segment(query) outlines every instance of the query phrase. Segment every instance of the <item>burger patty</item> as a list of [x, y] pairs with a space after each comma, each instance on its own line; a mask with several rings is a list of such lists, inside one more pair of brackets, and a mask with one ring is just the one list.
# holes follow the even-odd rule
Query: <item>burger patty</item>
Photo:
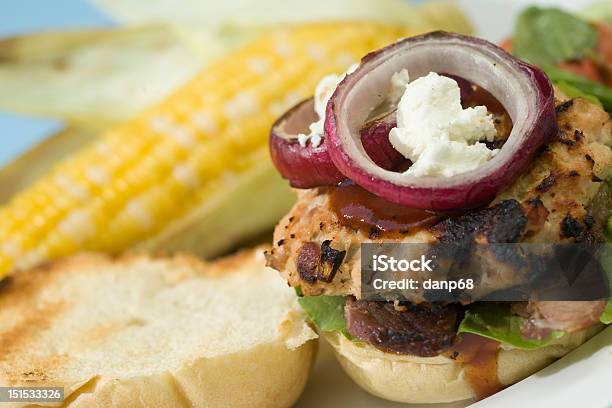
[[[526, 172], [500, 194], [488, 207], [472, 210], [457, 218], [447, 218], [430, 227], [405, 231], [391, 241], [406, 243], [430, 243], [470, 239], [480, 243], [497, 242], [567, 243], [584, 240], [600, 240], [606, 215], [599, 208], [606, 208], [610, 200], [609, 194], [605, 194], [607, 171], [612, 164], [612, 152], [608, 144], [612, 143], [612, 121], [608, 113], [581, 98], [557, 103], [557, 118], [560, 131], [555, 140], [542, 148]], [[333, 209], [330, 192], [336, 187], [323, 187], [299, 191], [299, 201], [275, 228], [273, 248], [266, 254], [268, 265], [279, 271], [292, 287], [299, 287], [305, 296], [328, 295], [360, 296], [360, 245], [364, 243], [389, 241], [387, 237], [374, 235], [368, 231], [344, 224]]]
[[352, 297], [348, 297], [345, 309], [345, 316], [347, 324], [347, 331], [356, 338], [365, 341], [383, 351], [402, 354], [407, 354], [425, 357], [434, 357], [451, 346], [456, 333], [458, 322], [458, 305], [452, 305], [444, 306], [430, 303], [401, 305], [397, 306], [391, 303], [356, 300]]

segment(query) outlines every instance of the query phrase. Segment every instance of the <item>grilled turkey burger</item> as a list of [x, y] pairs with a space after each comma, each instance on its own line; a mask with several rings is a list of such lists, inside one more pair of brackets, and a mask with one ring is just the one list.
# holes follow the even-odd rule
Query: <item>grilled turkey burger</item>
[[[441, 32], [403, 39], [369, 55], [343, 76], [326, 77], [320, 84], [313, 99], [301, 103], [279, 119], [272, 129], [270, 140], [271, 156], [280, 173], [298, 190], [298, 202], [276, 227], [273, 248], [267, 254], [268, 264], [279, 271], [298, 292], [301, 305], [335, 349], [346, 372], [366, 390], [381, 397], [402, 402], [444, 402], [484, 397], [533, 373], [573, 349], [600, 330], [606, 320], [606, 300], [566, 301], [483, 302], [476, 298], [434, 302], [418, 299], [411, 301], [371, 301], [362, 299], [360, 248], [363, 243], [476, 243], [480, 244], [605, 242], [604, 233], [611, 198], [605, 180], [612, 161], [612, 122], [609, 114], [596, 104], [580, 98], [570, 99], [556, 92], [544, 71], [515, 58], [487, 41]], [[516, 284], [515, 271], [492, 264], [481, 278], [507, 288]], [[478, 263], [489, 262], [489, 257], [474, 257]]]

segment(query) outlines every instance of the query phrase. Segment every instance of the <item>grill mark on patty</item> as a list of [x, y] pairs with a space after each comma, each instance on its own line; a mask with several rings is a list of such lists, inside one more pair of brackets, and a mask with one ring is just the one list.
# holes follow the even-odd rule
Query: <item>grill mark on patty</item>
[[483, 240], [488, 243], [510, 243], [518, 241], [527, 223], [527, 218], [522, 207], [519, 202], [513, 199], [505, 200], [494, 206], [471, 212], [455, 218], [450, 218], [443, 221], [433, 227], [433, 231], [441, 243], [461, 243], [478, 239]]
[[567, 238], [579, 238], [582, 234], [584, 230], [582, 225], [579, 220], [573, 217], [568, 213], [562, 221], [561, 226], [561, 236]]
[[556, 113], [558, 114], [566, 111], [572, 107], [573, 105], [573, 101], [574, 100], [570, 99], [556, 106]]
[[525, 204], [525, 215], [528, 221], [528, 227], [525, 232], [525, 238], [532, 236], [538, 232], [544, 225], [550, 213], [543, 203], [541, 199], [537, 198], [529, 199]]
[[577, 143], [575, 139], [568, 137], [566, 133], [562, 131], [561, 130], [558, 134], [558, 142], [559, 142], [569, 147], [574, 147]]
[[543, 193], [549, 190], [555, 184], [556, 178], [554, 174], [550, 174], [550, 175], [543, 179], [541, 183], [536, 187], [536, 191], [540, 192], [538, 193]]

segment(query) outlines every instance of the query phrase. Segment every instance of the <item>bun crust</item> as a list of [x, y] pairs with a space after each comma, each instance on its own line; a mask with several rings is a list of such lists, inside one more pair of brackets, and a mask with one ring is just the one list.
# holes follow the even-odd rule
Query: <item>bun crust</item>
[[[316, 335], [301, 312], [294, 293], [275, 272], [265, 267], [262, 252], [249, 251], [212, 263], [205, 263], [191, 257], [179, 256], [166, 258], [135, 255], [114, 259], [101, 255], [80, 255], [30, 270], [21, 271], [0, 283], [0, 386], [64, 387], [66, 400], [63, 404], [40, 404], [47, 406], [108, 408], [117, 407], [203, 407], [220, 406], [243, 407], [289, 407], [297, 400], [305, 385], [317, 348]], [[34, 407], [25, 403], [2, 405], [8, 407]]]
[[202, 358], [182, 366], [176, 372], [117, 379], [105, 378], [94, 380], [75, 390], [69, 403], [62, 405], [70, 408], [169, 407], [260, 407], [291, 407], [299, 397], [307, 381], [316, 351], [316, 342], [311, 341], [294, 350], [287, 349], [282, 343], [261, 345], [248, 350], [210, 359]]
[[[461, 364], [442, 356], [427, 358], [405, 355], [397, 355], [383, 352], [368, 344], [356, 344], [337, 332], [323, 334], [324, 338], [331, 344], [344, 371], [360, 386], [371, 394], [389, 400], [405, 403], [442, 403], [473, 399], [475, 395], [465, 378]], [[583, 331], [567, 335], [545, 347], [535, 350], [501, 349], [498, 354], [498, 379], [503, 386], [514, 384], [550, 364], [601, 331], [603, 327], [598, 325]]]

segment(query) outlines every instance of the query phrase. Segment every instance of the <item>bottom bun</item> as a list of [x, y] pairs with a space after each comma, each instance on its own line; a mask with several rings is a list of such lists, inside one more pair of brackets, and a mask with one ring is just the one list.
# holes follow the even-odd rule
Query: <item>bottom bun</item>
[[[344, 371], [360, 386], [371, 394], [389, 400], [406, 403], [442, 403], [473, 399], [475, 395], [463, 372], [461, 364], [447, 357], [439, 356], [429, 358], [407, 355], [399, 355], [383, 352], [368, 344], [355, 343], [338, 333], [324, 333], [324, 337], [331, 344]], [[586, 330], [567, 335], [545, 347], [535, 350], [528, 350], [501, 348], [498, 354], [498, 380], [504, 387], [513, 384], [540, 370], [577, 347], [602, 330], [603, 325], [598, 325]]]

